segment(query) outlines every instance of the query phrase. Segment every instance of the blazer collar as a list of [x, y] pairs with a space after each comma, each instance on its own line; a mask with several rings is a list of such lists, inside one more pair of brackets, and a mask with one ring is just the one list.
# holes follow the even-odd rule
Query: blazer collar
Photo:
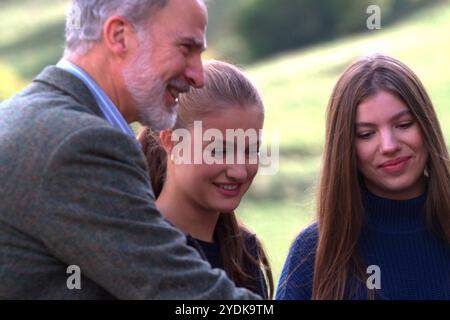
[[94, 97], [86, 85], [79, 79], [75, 76], [66, 71], [55, 66], [49, 66], [44, 69], [32, 82], [39, 82], [53, 87], [73, 97], [77, 101], [81, 104], [86, 106], [94, 112], [97, 116], [104, 118], [104, 116], [99, 107]]

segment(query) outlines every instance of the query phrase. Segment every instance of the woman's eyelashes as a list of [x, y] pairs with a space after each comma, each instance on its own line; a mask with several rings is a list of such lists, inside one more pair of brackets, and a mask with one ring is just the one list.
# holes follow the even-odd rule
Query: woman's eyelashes
[[366, 132], [361, 132], [356, 134], [357, 138], [365, 140], [369, 139], [375, 132], [373, 131], [364, 131]]
[[397, 127], [401, 129], [407, 129], [411, 127], [414, 123], [412, 120], [410, 121], [405, 121], [399, 124], [398, 125]]
[[[229, 156], [228, 157], [235, 156], [238, 151], [234, 148], [233, 149], [228, 149], [228, 153], [226, 147], [222, 148], [212, 148], [210, 152], [211, 156], [218, 158], [227, 159], [227, 154]], [[258, 159], [260, 151], [259, 149], [259, 145], [257, 146], [248, 147], [242, 152], [241, 153], [248, 159]]]
[[[221, 156], [225, 156], [227, 155], [227, 151], [222, 149], [213, 148], [211, 151], [211, 155], [221, 157]], [[259, 154], [259, 150], [255, 149], [251, 149], [247, 148], [244, 153], [246, 157], [251, 157], [258, 156]], [[232, 154], [234, 154], [233, 152]]]
[[[367, 130], [365, 131], [361, 131], [356, 133], [356, 136], [358, 139], [367, 140], [374, 136], [376, 134], [376, 130]], [[413, 120], [409, 120], [407, 121], [403, 121], [395, 125], [395, 128], [397, 128], [401, 130], [406, 130], [410, 128], [414, 125], [415, 122]]]

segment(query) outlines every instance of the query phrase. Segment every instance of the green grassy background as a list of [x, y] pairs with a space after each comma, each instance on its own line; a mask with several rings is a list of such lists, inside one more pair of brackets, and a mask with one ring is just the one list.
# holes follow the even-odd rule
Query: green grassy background
[[[299, 231], [314, 220], [315, 188], [320, 167], [325, 121], [325, 108], [333, 86], [340, 74], [351, 61], [362, 55], [373, 52], [383, 52], [395, 56], [410, 66], [421, 78], [435, 105], [446, 137], [450, 142], [450, 3], [446, 2], [441, 5], [420, 12], [387, 28], [349, 37], [300, 50], [286, 53], [245, 68], [261, 89], [266, 105], [266, 136], [270, 137], [272, 132], [278, 132], [281, 139], [279, 172], [272, 176], [258, 176], [237, 212], [242, 220], [259, 235], [266, 248], [277, 280], [291, 243]], [[65, 0], [17, 1], [2, 1], [0, 15], [3, 26], [0, 30], [0, 101], [20, 89], [47, 64], [53, 64], [61, 57], [64, 32], [64, 13], [69, 2]], [[213, 56], [213, 50], [206, 56]]]

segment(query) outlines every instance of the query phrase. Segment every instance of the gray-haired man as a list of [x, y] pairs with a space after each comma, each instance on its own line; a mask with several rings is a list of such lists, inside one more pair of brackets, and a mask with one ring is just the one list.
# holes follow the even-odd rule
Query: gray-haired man
[[178, 93], [204, 85], [201, 55], [205, 48], [206, 8], [202, 0], [76, 0], [67, 22], [65, 55], [57, 66], [48, 67], [22, 92], [0, 105], [0, 250], [0, 297], [14, 299], [96, 299], [107, 298], [136, 299], [233, 299], [258, 297], [243, 289], [237, 289], [221, 270], [212, 270], [186, 243], [184, 235], [166, 223], [155, 207], [144, 158], [128, 124], [135, 121], [159, 130], [173, 125]]

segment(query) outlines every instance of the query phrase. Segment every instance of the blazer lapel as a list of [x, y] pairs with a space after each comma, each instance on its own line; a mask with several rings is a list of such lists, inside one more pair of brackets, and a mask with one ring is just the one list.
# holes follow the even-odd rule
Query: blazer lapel
[[94, 97], [88, 88], [80, 79], [68, 72], [64, 70], [54, 66], [49, 66], [44, 69], [32, 82], [39, 82], [53, 87], [58, 90], [63, 92], [73, 97], [77, 101], [81, 104], [86, 106], [94, 112], [97, 116], [104, 118], [104, 116], [99, 107]]

